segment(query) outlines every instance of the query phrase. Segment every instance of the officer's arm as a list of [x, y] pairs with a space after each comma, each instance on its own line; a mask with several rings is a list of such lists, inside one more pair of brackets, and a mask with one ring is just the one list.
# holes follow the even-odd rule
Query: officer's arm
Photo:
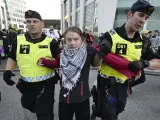
[[15, 69], [16, 65], [16, 61], [11, 58], [8, 58], [6, 66], [6, 70], [14, 71], [13, 70]]
[[[129, 63], [133, 63], [124, 58], [115, 54], [111, 53], [110, 53], [104, 57], [104, 62], [110, 65], [114, 68], [120, 69], [118, 68], [123, 69], [129, 68], [128, 67]], [[143, 61], [144, 60], [148, 60], [148, 55], [151, 55], [152, 54], [150, 50], [149, 52], [149, 48], [150, 44], [148, 38], [147, 38], [143, 36], [143, 41], [142, 56]], [[144, 67], [140, 67], [138, 68], [142, 68]], [[138, 61], [137, 63], [139, 63]], [[137, 69], [136, 71], [138, 71]]]
[[15, 40], [12, 45], [9, 53], [7, 63], [5, 72], [3, 74], [3, 79], [6, 83], [7, 84], [11, 86], [15, 84], [16, 83], [12, 80], [11, 79], [12, 76], [14, 76], [16, 75], [12, 73], [12, 72], [16, 66], [16, 58], [17, 44], [17, 40]]
[[52, 55], [53, 58], [57, 58], [56, 57], [59, 53], [59, 44], [58, 43], [54, 38], [50, 44], [50, 48]]
[[55, 35], [56, 39], [59, 39], [60, 37], [57, 31], [55, 31]]
[[11, 70], [12, 72], [15, 68], [17, 63], [16, 61], [16, 57], [17, 45], [17, 41], [16, 37], [13, 41], [13, 45], [12, 43], [9, 53], [7, 62], [6, 66], [6, 70]]
[[150, 70], [155, 70], [160, 69], [160, 59], [154, 58], [156, 59], [153, 59], [149, 61], [150, 65], [150, 66], [146, 68]]
[[129, 61], [123, 57], [112, 53], [110, 53], [104, 57], [103, 62], [113, 67], [114, 68], [127, 69], [128, 69], [128, 64], [131, 62]]
[[94, 58], [94, 63], [96, 66], [100, 66], [103, 60], [103, 58], [111, 52], [112, 42], [111, 36], [110, 36], [108, 32], [107, 32], [104, 34], [103, 35], [101, 38], [101, 42], [99, 46], [99, 49], [97, 53]]
[[129, 69], [135, 72], [140, 71], [138, 70], [143, 70], [145, 68], [153, 70], [156, 69], [160, 69], [159, 64], [159, 60], [157, 58], [156, 54], [152, 51], [151, 47], [151, 43], [150, 43], [149, 39], [146, 38], [145, 40], [143, 37], [143, 42], [142, 55], [141, 57], [142, 59], [138, 61], [134, 61], [132, 62], [128, 65]]

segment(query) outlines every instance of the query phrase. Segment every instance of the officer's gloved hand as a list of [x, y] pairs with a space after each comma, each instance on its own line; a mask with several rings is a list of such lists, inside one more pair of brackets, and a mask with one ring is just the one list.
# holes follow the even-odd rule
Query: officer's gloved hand
[[99, 46], [99, 51], [97, 53], [99, 56], [103, 58], [105, 56], [111, 52], [111, 43], [109, 41], [105, 40], [103, 40], [101, 44]]
[[135, 61], [131, 62], [128, 64], [128, 68], [132, 71], [136, 73], [137, 72], [140, 70], [142, 70], [150, 65], [150, 63], [146, 60], [138, 60], [140, 61]]
[[16, 83], [12, 80], [11, 79], [12, 76], [15, 76], [15, 74], [13, 74], [10, 70], [6, 70], [3, 74], [3, 79], [7, 84], [11, 86], [15, 84]]

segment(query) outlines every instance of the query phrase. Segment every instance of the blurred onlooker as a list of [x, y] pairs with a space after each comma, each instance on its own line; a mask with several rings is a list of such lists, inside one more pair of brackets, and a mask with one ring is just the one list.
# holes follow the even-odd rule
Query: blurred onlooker
[[3, 40], [4, 54], [6, 58], [9, 52], [10, 42], [9, 41], [8, 34], [7, 30], [3, 29], [2, 31], [1, 38]]
[[89, 32], [86, 28], [84, 32], [83, 31], [83, 36], [86, 43], [87, 44], [89, 45], [90, 43], [90, 37]]
[[94, 38], [94, 37], [91, 31], [89, 33], [90, 38], [88, 42], [90, 46], [91, 45], [92, 45]]
[[154, 32], [152, 38], [154, 38], [158, 37], [159, 33], [159, 31], [158, 30], [154, 30]]
[[11, 27], [10, 27], [8, 31], [8, 35], [9, 45], [12, 45], [13, 41], [10, 40], [13, 40], [13, 38], [17, 37], [17, 34], [15, 30]]
[[17, 32], [18, 37], [19, 36], [22, 36], [24, 34], [23, 31], [24, 30], [19, 29]]
[[58, 41], [58, 40], [60, 37], [57, 31], [53, 29], [50, 29], [49, 32], [48, 37], [53, 38]]
[[98, 38], [98, 43], [101, 43], [101, 41], [103, 37], [103, 34], [105, 33], [101, 33]]
[[58, 41], [59, 45], [62, 44], [63, 46], [62, 37], [62, 36], [59, 30], [57, 31], [59, 35], [59, 37]]
[[160, 36], [160, 30], [158, 33], [158, 36]]
[[152, 36], [152, 31], [148, 30], [142, 30], [140, 33], [144, 39], [145, 38], [150, 39]]
[[4, 57], [4, 50], [3, 41], [4, 40], [0, 39], [0, 64], [1, 66], [1, 62], [3, 55]]
[[157, 30], [155, 30], [151, 39], [150, 38], [151, 42], [151, 45], [156, 49], [154, 50], [158, 50], [158, 49], [160, 45], [160, 37], [158, 35], [159, 31]]

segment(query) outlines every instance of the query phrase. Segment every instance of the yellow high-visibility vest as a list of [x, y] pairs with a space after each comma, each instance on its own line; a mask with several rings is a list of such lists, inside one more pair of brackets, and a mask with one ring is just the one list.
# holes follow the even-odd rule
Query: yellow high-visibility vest
[[23, 80], [29, 82], [37, 82], [46, 80], [54, 76], [55, 74], [55, 73], [54, 69], [51, 69], [43, 66], [39, 66], [37, 63], [39, 59], [40, 58], [42, 57], [50, 59], [55, 59], [52, 56], [50, 49], [50, 43], [52, 40], [52, 39], [47, 37], [41, 42], [35, 44], [27, 41], [24, 35], [22, 36], [17, 36], [17, 50], [16, 57], [17, 63], [19, 67], [20, 71], [20, 75], [21, 75]]
[[[123, 57], [129, 61], [135, 61], [140, 60], [142, 47], [142, 41], [136, 42], [130, 42], [124, 39], [118, 35], [114, 29], [110, 29], [112, 30], [108, 30], [108, 32], [110, 35], [112, 39], [112, 43], [113, 43], [112, 45], [111, 52], [115, 54], [119, 54], [118, 55]], [[101, 75], [109, 77], [110, 76], [114, 76], [114, 77], [119, 79], [122, 82], [120, 83], [124, 83], [127, 79], [127, 77], [115, 69], [108, 65], [104, 63], [103, 62], [100, 68], [100, 73]]]

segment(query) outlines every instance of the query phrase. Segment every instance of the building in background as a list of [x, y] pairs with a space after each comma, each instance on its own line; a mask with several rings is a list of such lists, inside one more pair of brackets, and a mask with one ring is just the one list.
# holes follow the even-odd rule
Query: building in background
[[7, 29], [8, 25], [7, 17], [6, 14], [6, 9], [5, 5], [4, 0], [0, 0], [0, 30], [5, 29]]
[[4, 0], [6, 8], [7, 14], [8, 24], [9, 28], [10, 26], [15, 28], [18, 29], [25, 31], [26, 29], [24, 22], [25, 18], [24, 20], [24, 14], [26, 10], [27, 6], [26, 5], [26, 0]]
[[64, 33], [65, 29], [69, 27], [70, 26], [75, 26], [73, 25], [80, 27], [82, 30], [83, 32], [86, 28], [87, 29], [93, 33], [94, 35], [98, 36], [98, 32], [99, 33], [106, 31], [107, 28], [109, 28], [113, 27], [115, 14], [116, 10], [117, 2], [117, 0], [112, 0], [112, 2], [109, 0], [61, 0], [61, 28]]
[[[70, 26], [75, 26], [73, 25], [80, 27], [82, 30], [87, 29], [91, 31], [96, 36], [101, 33], [104, 33], [107, 29], [112, 28], [119, 26], [120, 26], [126, 22], [127, 18], [127, 14], [129, 9], [134, 2], [138, 0], [61, 0], [61, 28], [63, 33], [67, 27], [68, 28]], [[157, 29], [160, 30], [160, 14], [158, 13], [160, 10], [160, 0], [146, 0], [149, 2], [153, 5], [155, 6], [155, 11], [146, 23], [142, 29], [146, 29], [153, 30]]]
[[59, 30], [60, 30], [60, 19], [43, 19], [44, 23], [44, 25], [43, 32], [47, 34], [48, 34], [50, 29]]

